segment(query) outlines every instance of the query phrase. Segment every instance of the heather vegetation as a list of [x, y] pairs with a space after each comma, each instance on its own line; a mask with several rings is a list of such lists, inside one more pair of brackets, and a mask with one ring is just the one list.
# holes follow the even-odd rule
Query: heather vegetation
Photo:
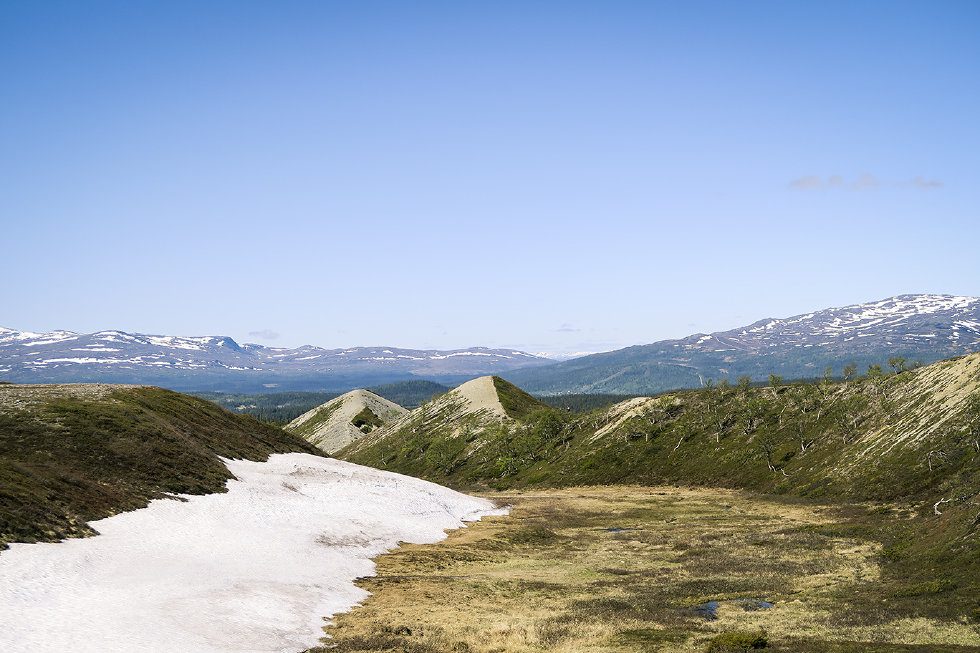
[[225, 483], [233, 477], [219, 457], [265, 460], [272, 453], [296, 452], [319, 453], [317, 449], [304, 441], [249, 416], [234, 415], [204, 400], [157, 388], [125, 388], [105, 386], [29, 386], [7, 385], [0, 388], [0, 547], [10, 542], [51, 541], [94, 534], [87, 522], [144, 506], [151, 500], [182, 494], [204, 494], [225, 491]]

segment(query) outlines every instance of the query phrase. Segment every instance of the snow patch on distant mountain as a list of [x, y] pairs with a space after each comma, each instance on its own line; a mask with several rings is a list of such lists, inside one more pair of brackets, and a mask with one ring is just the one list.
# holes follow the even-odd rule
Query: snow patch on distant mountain
[[530, 391], [546, 394], [593, 392], [641, 394], [701, 385], [707, 379], [735, 381], [741, 375], [763, 380], [772, 373], [794, 378], [820, 376], [828, 366], [838, 375], [846, 364], [854, 363], [860, 371], [873, 364], [884, 365], [890, 357], [905, 357], [908, 363], [927, 363], [980, 350], [980, 297], [935, 294], [918, 294], [811, 312], [786, 318], [767, 318], [743, 327], [715, 333], [697, 333], [681, 339], [661, 341], [577, 358], [546, 367], [508, 372], [503, 377]]
[[64, 331], [37, 333], [0, 327], [0, 370], [7, 380], [26, 382], [107, 381], [120, 382], [148, 382], [183, 389], [196, 387], [194, 379], [206, 373], [213, 386], [226, 377], [256, 385], [299, 378], [306, 379], [320, 387], [337, 387], [341, 384], [370, 385], [380, 381], [417, 377], [440, 378], [473, 377], [550, 363], [548, 359], [512, 349], [493, 349], [482, 347], [446, 351], [401, 349], [392, 347], [356, 347], [330, 350], [308, 344], [294, 349], [268, 347], [252, 343], [240, 344], [228, 336], [181, 337], [177, 336], [137, 334], [108, 330], [87, 334]]
[[964, 336], [975, 337], [980, 334], [980, 322], [972, 319], [980, 314], [980, 298], [974, 297], [929, 294], [925, 295], [905, 295], [874, 302], [822, 310], [782, 319], [767, 319], [739, 329], [707, 335], [698, 334], [685, 339], [687, 349], [700, 348], [711, 339], [737, 350], [762, 346], [826, 346], [856, 338], [874, 337], [880, 340], [907, 340], [932, 339], [944, 337], [949, 340], [957, 340]]
[[596, 351], [538, 351], [533, 353], [534, 356], [550, 359], [556, 361], [563, 361], [599, 353]]

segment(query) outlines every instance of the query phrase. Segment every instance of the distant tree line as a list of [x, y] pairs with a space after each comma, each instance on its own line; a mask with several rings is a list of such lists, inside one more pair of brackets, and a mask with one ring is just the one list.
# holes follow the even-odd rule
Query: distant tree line
[[263, 421], [281, 425], [286, 424], [311, 409], [343, 393], [336, 392], [285, 392], [261, 394], [247, 394], [214, 392], [196, 393], [194, 395], [210, 401], [232, 412], [251, 415]]
[[[213, 402], [230, 411], [242, 414], [248, 414], [267, 422], [282, 425], [287, 424], [295, 418], [320, 405], [344, 393], [340, 391], [257, 393], [253, 394], [213, 392], [193, 393], [194, 395]], [[426, 380], [412, 380], [366, 388], [372, 392], [410, 410], [435, 397], [448, 391], [449, 387]]]
[[608, 407], [626, 400], [645, 395], [623, 394], [567, 394], [565, 395], [543, 396], [536, 395], [535, 398], [542, 403], [562, 411], [573, 413], [584, 413], [599, 409]]

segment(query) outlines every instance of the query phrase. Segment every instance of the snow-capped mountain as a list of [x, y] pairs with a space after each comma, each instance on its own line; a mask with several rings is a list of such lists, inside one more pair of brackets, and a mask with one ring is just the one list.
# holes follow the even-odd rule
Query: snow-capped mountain
[[310, 345], [289, 349], [239, 343], [226, 336], [184, 337], [149, 335], [110, 331], [82, 334], [66, 331], [35, 333], [0, 328], [0, 379], [18, 382], [60, 382], [93, 381], [154, 384], [181, 390], [348, 389], [416, 378], [453, 383], [489, 374], [501, 375], [531, 392], [555, 394], [573, 392], [646, 393], [682, 387], [697, 387], [708, 379], [734, 379], [745, 374], [759, 381], [774, 373], [790, 378], [819, 376], [830, 365], [838, 375], [845, 364], [854, 363], [862, 370], [871, 364], [886, 364], [889, 357], [900, 356], [923, 363], [980, 350], [980, 298], [944, 295], [904, 295], [874, 302], [822, 310], [782, 319], [765, 319], [741, 328], [642, 345], [558, 362], [517, 350], [477, 348], [446, 351], [369, 347], [326, 349]]
[[870, 351], [890, 347], [907, 347], [911, 355], [922, 349], [952, 347], [952, 351], [965, 346], [961, 353], [973, 352], [980, 341], [980, 298], [943, 295], [904, 295], [880, 301], [818, 311], [783, 319], [765, 319], [743, 328], [706, 335], [697, 334], [672, 345], [688, 350], [716, 352], [739, 351], [765, 351], [772, 348], [795, 347], [827, 347], [850, 351]]
[[980, 298], [931, 294], [902, 295], [879, 301], [817, 311], [787, 318], [761, 320], [745, 327], [709, 334], [695, 334], [679, 340], [670, 340], [579, 358], [539, 369], [514, 371], [503, 375], [525, 389], [541, 393], [598, 392], [647, 393], [682, 387], [697, 387], [708, 379], [734, 379], [745, 374], [759, 381], [772, 373], [794, 378], [820, 376], [828, 365], [839, 375], [844, 364], [855, 363], [861, 371], [871, 364], [885, 365], [890, 357], [900, 356], [921, 364], [980, 350]]
[[23, 332], [0, 327], [0, 379], [18, 382], [94, 382], [149, 383], [177, 389], [306, 389], [341, 389], [420, 377], [438, 380], [457, 380], [550, 363], [547, 359], [516, 350], [477, 347], [450, 351], [401, 349], [390, 347], [357, 347], [342, 349], [327, 349], [308, 345], [292, 349], [276, 348], [255, 344], [240, 344], [226, 336], [185, 337], [136, 334], [119, 331], [102, 331], [86, 334], [63, 331], [44, 333]]

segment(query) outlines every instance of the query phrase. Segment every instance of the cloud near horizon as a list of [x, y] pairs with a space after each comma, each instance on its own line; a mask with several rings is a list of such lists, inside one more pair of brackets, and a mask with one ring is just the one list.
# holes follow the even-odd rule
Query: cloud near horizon
[[250, 337], [255, 337], [260, 339], [269, 340], [273, 340], [277, 339], [280, 335], [279, 333], [273, 330], [269, 329], [264, 329], [260, 330], [247, 332]]
[[856, 190], [872, 190], [884, 187], [894, 187], [911, 188], [921, 190], [932, 190], [943, 187], [944, 183], [940, 180], [917, 176], [911, 180], [902, 182], [886, 182], [869, 173], [864, 173], [854, 179], [848, 180], [839, 175], [822, 176], [818, 175], [807, 175], [790, 181], [788, 185], [791, 189], [804, 191], [811, 190], [845, 189]]
[[909, 184], [914, 187], [921, 189], [929, 189], [940, 188], [944, 186], [944, 184], [941, 180], [933, 179], [928, 179], [917, 175]]

